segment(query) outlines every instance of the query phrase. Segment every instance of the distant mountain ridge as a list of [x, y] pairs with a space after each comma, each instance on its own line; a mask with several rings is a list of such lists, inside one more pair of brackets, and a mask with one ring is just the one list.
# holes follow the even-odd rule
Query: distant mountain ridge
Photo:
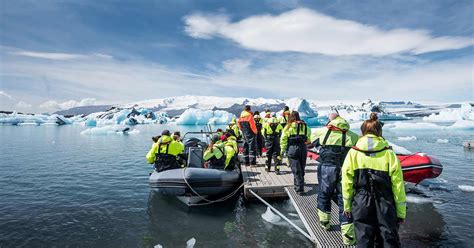
[[89, 106], [85, 106], [75, 107], [65, 110], [61, 110], [53, 113], [56, 114], [66, 116], [67, 116], [88, 115], [93, 113], [98, 112], [106, 111], [112, 107], [114, 105], [93, 105]]

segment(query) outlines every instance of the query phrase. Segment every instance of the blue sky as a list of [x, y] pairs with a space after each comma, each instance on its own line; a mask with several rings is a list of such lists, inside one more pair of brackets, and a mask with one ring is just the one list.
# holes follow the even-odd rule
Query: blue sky
[[117, 103], [190, 94], [205, 95], [284, 98], [295, 97], [326, 100], [361, 100], [369, 98], [378, 100], [463, 101], [474, 99], [474, 19], [474, 1], [285, 1], [281, 0], [255, 1], [187, 1], [183, 0], [163, 1], [32, 1], [0, 1], [0, 101], [2, 109], [46, 111], [80, 105], [107, 103]]

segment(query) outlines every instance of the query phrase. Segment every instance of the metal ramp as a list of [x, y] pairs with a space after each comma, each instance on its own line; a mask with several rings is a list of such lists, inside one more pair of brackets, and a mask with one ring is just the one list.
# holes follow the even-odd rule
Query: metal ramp
[[347, 246], [343, 244], [340, 230], [338, 208], [336, 203], [332, 202], [331, 215], [331, 227], [329, 231], [324, 230], [319, 224], [319, 218], [317, 214], [317, 185], [305, 186], [305, 194], [301, 196], [296, 193], [293, 187], [286, 187], [285, 189], [300, 218], [311, 236], [317, 247], [356, 247], [354, 246]]

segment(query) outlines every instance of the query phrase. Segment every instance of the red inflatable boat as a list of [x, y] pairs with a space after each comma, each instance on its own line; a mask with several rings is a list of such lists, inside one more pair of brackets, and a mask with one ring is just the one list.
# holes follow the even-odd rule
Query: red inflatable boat
[[[415, 154], [403, 155], [398, 154], [397, 156], [400, 160], [403, 172], [404, 180], [406, 182], [417, 184], [425, 179], [438, 177], [442, 173], [443, 167], [438, 159], [427, 155], [423, 153], [413, 153]], [[320, 156], [318, 154], [308, 150], [308, 157], [312, 159], [316, 159]]]

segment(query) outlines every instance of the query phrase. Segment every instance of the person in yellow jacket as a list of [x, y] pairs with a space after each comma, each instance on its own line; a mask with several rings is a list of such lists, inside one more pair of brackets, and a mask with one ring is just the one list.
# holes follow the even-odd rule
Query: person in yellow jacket
[[232, 118], [231, 122], [230, 122], [226, 128], [225, 132], [229, 132], [238, 140], [242, 139], [241, 138], [241, 136], [239, 128], [237, 124], [237, 122], [236, 118]]
[[399, 224], [403, 222], [406, 216], [406, 198], [402, 171], [400, 162], [388, 143], [382, 136], [382, 126], [376, 114], [372, 113], [369, 120], [364, 121], [361, 127], [363, 136], [349, 152], [342, 167], [342, 190], [344, 202], [344, 213], [349, 217], [353, 218], [358, 247], [400, 247], [398, 232]]
[[225, 170], [233, 170], [238, 162], [238, 145], [235, 137], [234, 136], [227, 132], [224, 134], [225, 140], [224, 139], [226, 157], [225, 164]]
[[182, 154], [184, 150], [182, 143], [176, 141], [172, 138], [169, 130], [164, 130], [161, 136], [157, 142], [153, 143], [152, 147], [147, 154], [146, 157], [147, 162], [151, 164], [155, 163], [155, 169], [159, 172], [166, 170], [173, 169], [181, 167], [178, 162], [178, 155]]
[[205, 151], [203, 157], [206, 162], [208, 162], [208, 168], [213, 169], [224, 169], [225, 167], [226, 155], [225, 148], [225, 144], [221, 141], [219, 136], [217, 135], [213, 135], [211, 141], [209, 145]]
[[307, 154], [307, 144], [309, 144], [311, 135], [311, 129], [301, 120], [298, 111], [293, 111], [289, 116], [287, 125], [284, 127], [280, 141], [281, 145], [282, 152], [282, 156], [287, 155], [289, 164], [293, 173], [294, 179], [294, 183], [296, 192], [300, 195], [304, 193], [304, 179], [306, 162]]
[[267, 166], [266, 170], [269, 171], [271, 170], [272, 158], [275, 166], [275, 172], [279, 175], [281, 159], [280, 154], [281, 150], [280, 149], [280, 139], [283, 128], [276, 117], [271, 117], [266, 120], [260, 133], [264, 136], [265, 140], [266, 156], [267, 156], [266, 165]]
[[279, 118], [280, 124], [284, 127], [285, 127], [288, 121], [291, 111], [290, 111], [288, 106], [285, 106], [281, 115]]
[[329, 123], [324, 127], [316, 129], [312, 136], [312, 143], [315, 147], [319, 148], [318, 169], [317, 175], [318, 179], [318, 191], [317, 202], [318, 214], [321, 226], [328, 231], [330, 227], [331, 211], [332, 200], [337, 198], [337, 203], [339, 207], [339, 219], [341, 227], [343, 242], [347, 245], [352, 245], [356, 242], [352, 220], [343, 214], [343, 201], [341, 187], [341, 171], [342, 165], [347, 154], [351, 147], [355, 145], [358, 139], [358, 135], [350, 131], [350, 124], [336, 113], [332, 113], [329, 117]]

